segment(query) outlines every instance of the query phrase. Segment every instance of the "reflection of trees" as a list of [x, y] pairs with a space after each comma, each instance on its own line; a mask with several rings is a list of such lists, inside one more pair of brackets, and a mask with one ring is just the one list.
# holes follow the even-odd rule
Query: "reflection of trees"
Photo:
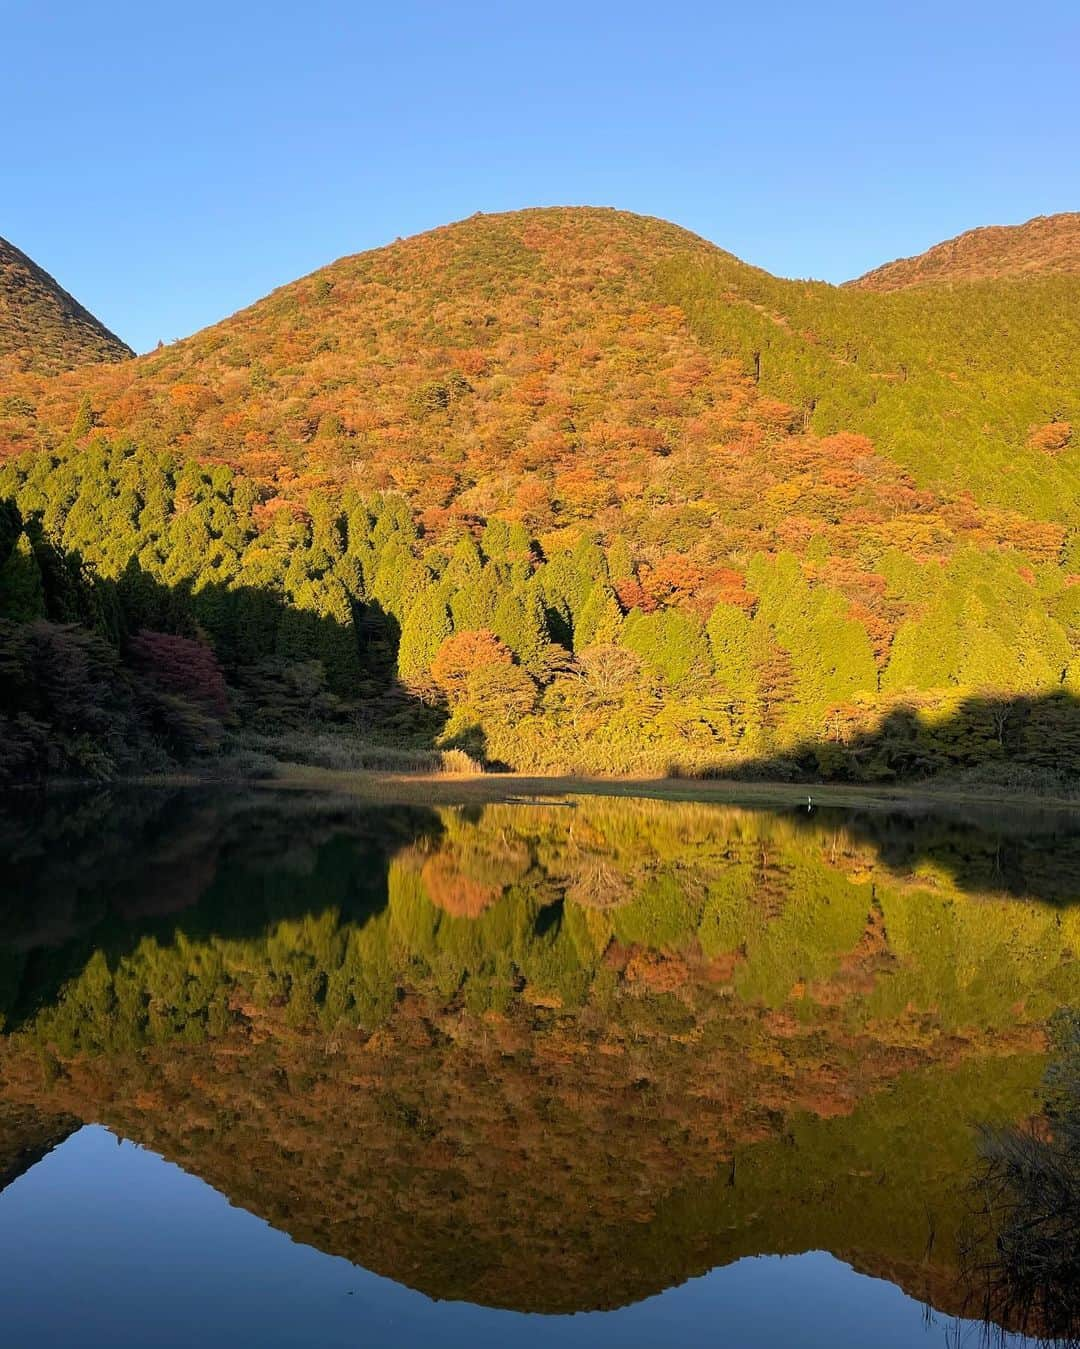
[[0, 1192], [31, 1168], [79, 1127], [80, 1121], [70, 1114], [43, 1114], [31, 1106], [0, 1099]]
[[967, 1243], [968, 1272], [988, 1325], [1014, 1327], [1047, 1343], [1080, 1346], [1080, 1010], [1060, 1013], [1053, 1024], [1054, 1058], [1045, 1078], [1043, 1115], [1024, 1128], [984, 1130], [980, 1148], [984, 1168], [975, 1186], [981, 1208]]
[[296, 1025], [314, 1017], [325, 1029], [382, 1025], [408, 988], [463, 995], [472, 1010], [502, 1006], [515, 988], [571, 1007], [584, 1005], [596, 980], [629, 983], [647, 971], [650, 988], [719, 981], [746, 1004], [812, 1021], [821, 1007], [843, 1007], [851, 1026], [891, 1025], [900, 1052], [953, 1033], [1039, 1025], [1075, 985], [1070, 953], [1080, 948], [1080, 909], [1012, 899], [968, 897], [936, 866], [896, 875], [856, 833], [830, 822], [815, 830], [796, 818], [701, 805], [581, 798], [571, 807], [492, 805], [479, 810], [364, 808], [331, 799], [179, 795], [152, 811], [97, 810], [85, 816], [86, 840], [67, 834], [62, 851], [42, 840], [14, 855], [17, 904], [6, 916], [8, 951], [0, 950], [0, 1011], [68, 1051], [131, 1047], [146, 1039], [205, 1033], [233, 1018], [237, 1003], [285, 1005]]
[[1053, 1023], [1054, 1058], [1044, 1081], [1044, 1114], [1024, 1128], [985, 1129], [980, 1146], [984, 1168], [975, 1187], [980, 1207], [965, 1246], [967, 1274], [987, 1325], [1013, 1327], [1047, 1344], [1080, 1346], [1080, 1011], [1062, 1012]]
[[428, 897], [434, 905], [453, 917], [477, 918], [494, 904], [530, 870], [531, 859], [526, 841], [513, 831], [503, 828], [481, 828], [458, 812], [444, 811], [442, 817], [443, 830], [439, 836], [428, 839], [407, 858], [403, 854], [398, 860], [413, 861], [419, 866], [422, 883]]
[[[1074, 990], [1080, 909], [964, 892], [945, 868], [896, 874], [858, 832], [838, 822], [688, 804], [580, 797], [572, 806], [508, 805], [423, 811], [308, 797], [216, 798], [178, 792], [147, 811], [65, 808], [12, 862], [27, 890], [0, 949], [0, 981], [11, 1032], [0, 1044], [5, 1093], [48, 1118], [92, 1118], [161, 1151], [296, 1237], [445, 1295], [551, 1311], [619, 1304], [745, 1254], [825, 1248], [950, 1308], [959, 1205], [954, 1183], [973, 1163], [968, 1118], [1019, 1119], [1041, 1073], [1042, 1022]], [[938, 1233], [932, 1269], [923, 1268], [928, 1210]], [[22, 919], [53, 910], [45, 930]], [[48, 845], [65, 827], [63, 857]]]
[[610, 859], [600, 854], [584, 852], [580, 855], [565, 881], [565, 893], [568, 900], [587, 908], [604, 909], [616, 908], [630, 900], [634, 887], [634, 879]]

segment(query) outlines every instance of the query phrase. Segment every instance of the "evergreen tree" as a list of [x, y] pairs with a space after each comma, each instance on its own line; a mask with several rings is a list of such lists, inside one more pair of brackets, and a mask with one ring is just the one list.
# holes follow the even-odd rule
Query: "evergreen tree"
[[398, 654], [398, 675], [405, 684], [419, 683], [429, 677], [433, 661], [443, 643], [453, 630], [450, 614], [446, 604], [443, 587], [433, 584], [425, 589], [411, 607], [402, 624]]
[[492, 628], [500, 599], [500, 586], [495, 564], [488, 564], [475, 573], [466, 575], [459, 581], [462, 575], [453, 558], [442, 580], [442, 584], [450, 594], [450, 606], [455, 631], [461, 631]]
[[633, 555], [626, 537], [619, 533], [612, 540], [607, 550], [607, 569], [609, 577], [612, 583], [631, 578], [634, 573]]
[[97, 423], [89, 395], [84, 395], [81, 401], [68, 437], [69, 441], [73, 443], [81, 439], [89, 433]]
[[492, 627], [496, 635], [510, 650], [524, 668], [537, 678], [544, 673], [550, 640], [546, 625], [544, 607], [536, 585], [527, 585], [522, 588], [507, 591], [499, 602], [495, 612]]
[[26, 533], [21, 531], [0, 568], [0, 617], [22, 623], [46, 617], [45, 589], [40, 565]]
[[594, 645], [608, 645], [617, 643], [623, 624], [623, 614], [613, 591], [608, 583], [599, 579], [594, 585], [577, 618], [573, 635], [575, 652]]
[[736, 701], [746, 704], [753, 695], [755, 681], [750, 649], [751, 621], [743, 610], [728, 604], [720, 603], [714, 609], [708, 621], [706, 629], [717, 681]]
[[711, 672], [711, 659], [700, 621], [692, 614], [681, 610], [669, 609], [646, 614], [635, 608], [624, 619], [620, 643], [636, 654], [671, 687], [686, 686], [704, 681]]

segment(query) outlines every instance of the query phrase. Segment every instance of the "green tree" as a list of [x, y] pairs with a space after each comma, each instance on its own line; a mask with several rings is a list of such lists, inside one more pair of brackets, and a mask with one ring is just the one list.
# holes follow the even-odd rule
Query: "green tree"
[[594, 645], [610, 645], [618, 642], [623, 623], [623, 615], [615, 594], [608, 583], [599, 579], [594, 584], [578, 615], [573, 634], [575, 652]]
[[46, 616], [45, 590], [40, 565], [27, 535], [23, 532], [18, 535], [6, 559], [0, 566], [0, 617], [19, 622], [29, 622]]
[[410, 609], [402, 625], [398, 653], [398, 674], [407, 685], [430, 677], [431, 666], [440, 647], [453, 630], [444, 590], [441, 585], [431, 585], [425, 589]]

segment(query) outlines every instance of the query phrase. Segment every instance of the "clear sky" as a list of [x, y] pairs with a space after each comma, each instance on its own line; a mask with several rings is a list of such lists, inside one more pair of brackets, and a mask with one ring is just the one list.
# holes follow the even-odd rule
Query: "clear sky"
[[1080, 7], [1078, 1], [832, 0], [573, 1], [396, 0], [378, 5], [360, 0], [185, 0], [181, 5], [152, 0], [0, 0], [0, 233], [21, 247], [138, 350], [185, 335], [327, 261], [476, 212], [561, 203], [611, 205], [673, 219], [773, 272], [840, 280], [981, 223], [1008, 223], [1080, 206]]

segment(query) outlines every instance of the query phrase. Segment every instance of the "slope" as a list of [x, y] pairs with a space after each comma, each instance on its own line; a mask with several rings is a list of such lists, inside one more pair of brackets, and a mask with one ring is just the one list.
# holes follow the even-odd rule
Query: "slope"
[[49, 374], [87, 363], [122, 361], [133, 352], [70, 295], [55, 280], [16, 247], [0, 237], [0, 376], [28, 370]]
[[[414, 749], [455, 747], [485, 761], [553, 771], [730, 771], [750, 765], [874, 778], [939, 770], [992, 767], [1026, 755], [1029, 768], [1074, 771], [1067, 726], [1080, 676], [1080, 450], [1071, 428], [1080, 411], [1080, 278], [1048, 275], [887, 293], [780, 280], [669, 224], [613, 211], [571, 208], [482, 216], [331, 265], [192, 338], [133, 362], [9, 380], [0, 410], [0, 498], [14, 502], [0, 574], [0, 618], [71, 621], [70, 576], [97, 576], [85, 603], [116, 613], [115, 638], [147, 629], [210, 643], [254, 724], [273, 727], [333, 716]], [[8, 743], [23, 746], [13, 772], [53, 761], [24, 728], [70, 718], [62, 702], [43, 704], [65, 635], [21, 638]], [[222, 733], [168, 704], [171, 741], [193, 745]], [[174, 660], [149, 671], [170, 700], [180, 691]], [[101, 702], [96, 686], [85, 689], [88, 716]]]

